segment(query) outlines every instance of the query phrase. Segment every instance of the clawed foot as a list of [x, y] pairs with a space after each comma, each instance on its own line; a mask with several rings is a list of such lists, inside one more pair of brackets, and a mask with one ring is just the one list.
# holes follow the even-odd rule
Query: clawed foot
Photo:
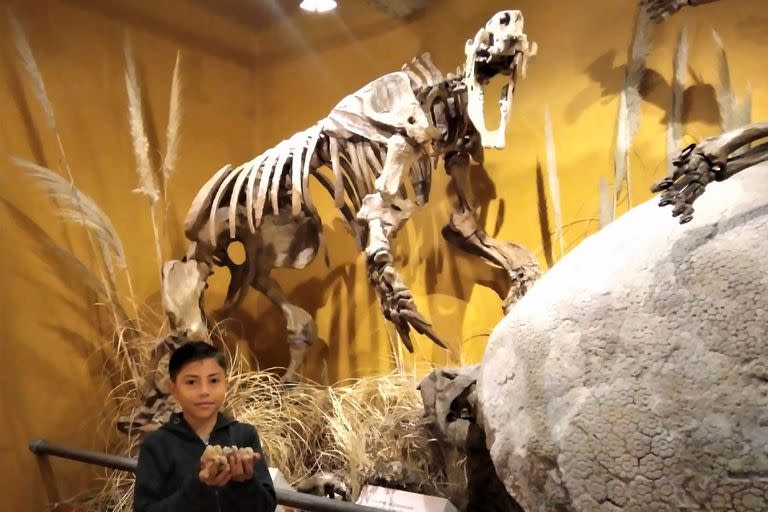
[[694, 211], [692, 204], [702, 195], [707, 185], [714, 181], [721, 181], [724, 177], [725, 165], [717, 161], [715, 157], [693, 144], [685, 148], [677, 159], [673, 162], [675, 167], [673, 175], [654, 184], [651, 189], [653, 193], [662, 192], [659, 206], [674, 205], [672, 212], [674, 217], [680, 217], [680, 223], [684, 224], [692, 220]]
[[370, 281], [376, 290], [385, 318], [394, 324], [404, 344], [409, 351], [413, 353], [413, 345], [409, 335], [412, 327], [416, 332], [425, 335], [438, 345], [444, 348], [448, 348], [434, 331], [432, 326], [418, 310], [414, 302], [412, 293], [406, 286], [400, 275], [392, 265], [392, 256], [385, 252], [378, 252], [370, 258], [368, 268]]

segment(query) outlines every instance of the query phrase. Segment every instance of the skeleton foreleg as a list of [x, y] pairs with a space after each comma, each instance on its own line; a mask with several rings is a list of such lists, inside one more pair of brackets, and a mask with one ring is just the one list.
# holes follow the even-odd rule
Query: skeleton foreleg
[[368, 240], [365, 250], [367, 261], [369, 280], [376, 291], [384, 316], [394, 324], [406, 348], [412, 352], [413, 346], [410, 337], [411, 326], [418, 332], [427, 336], [437, 344], [445, 348], [445, 344], [438, 338], [431, 325], [417, 310], [412, 294], [393, 265], [390, 241], [410, 216], [413, 206], [411, 202], [397, 196], [398, 190], [407, 171], [421, 152], [407, 143], [403, 137], [396, 135], [389, 139], [385, 163], [381, 174], [375, 183], [376, 191], [364, 197], [362, 206], [357, 215], [357, 220], [368, 227]]
[[469, 182], [469, 156], [464, 153], [455, 153], [446, 156], [445, 167], [455, 184], [459, 201], [459, 209], [451, 215], [449, 223], [443, 230], [443, 236], [448, 241], [466, 252], [477, 255], [492, 264], [504, 269], [510, 278], [510, 287], [503, 303], [503, 309], [505, 313], [526, 293], [540, 274], [539, 266], [532, 254], [520, 245], [497, 240], [489, 236], [480, 225], [475, 214]]
[[674, 162], [675, 168], [674, 174], [652, 185], [653, 193], [662, 192], [660, 206], [674, 205], [673, 216], [680, 216], [680, 223], [689, 222], [692, 218], [694, 210], [692, 206], [696, 199], [702, 195], [707, 185], [714, 181], [723, 181], [748, 168], [768, 160], [768, 141], [750, 149], [749, 146], [754, 142], [768, 137], [768, 121], [750, 124], [714, 137], [708, 138], [698, 145], [692, 144], [685, 148]]

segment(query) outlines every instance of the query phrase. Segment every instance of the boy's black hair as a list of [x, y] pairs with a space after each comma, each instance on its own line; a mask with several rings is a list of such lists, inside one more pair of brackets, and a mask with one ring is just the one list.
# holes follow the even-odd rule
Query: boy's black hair
[[189, 341], [178, 348], [173, 352], [169, 360], [168, 367], [169, 374], [171, 381], [175, 382], [177, 376], [186, 365], [192, 362], [200, 361], [206, 359], [214, 359], [222, 368], [226, 373], [227, 369], [227, 361], [225, 355], [210, 344], [203, 341]]

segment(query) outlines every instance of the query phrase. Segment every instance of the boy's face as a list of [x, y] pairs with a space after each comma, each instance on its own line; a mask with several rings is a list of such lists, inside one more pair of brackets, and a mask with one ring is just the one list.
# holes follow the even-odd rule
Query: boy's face
[[212, 357], [198, 361], [190, 362], [182, 368], [176, 378], [175, 382], [171, 382], [171, 392], [181, 407], [185, 416], [200, 420], [206, 420], [217, 414], [224, 402], [226, 393], [224, 369]]

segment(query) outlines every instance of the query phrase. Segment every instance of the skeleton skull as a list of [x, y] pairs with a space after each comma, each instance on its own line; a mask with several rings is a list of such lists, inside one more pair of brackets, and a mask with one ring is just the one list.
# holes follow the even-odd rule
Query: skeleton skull
[[437, 369], [425, 377], [418, 386], [423, 401], [425, 421], [434, 429], [439, 440], [457, 448], [468, 448], [470, 425], [477, 423], [476, 411], [477, 403], [477, 396], [475, 388], [480, 366], [475, 365], [456, 369]]
[[[524, 21], [522, 12], [514, 10], [497, 12], [487, 23], [484, 28], [480, 29], [472, 40], [468, 40], [465, 46], [466, 63], [464, 80], [468, 94], [468, 114], [481, 136], [483, 147], [503, 148], [505, 144], [505, 136], [511, 102], [510, 89], [514, 92], [517, 79], [526, 77], [528, 59], [536, 54], [537, 48], [536, 43], [529, 43], [526, 35], [523, 31]], [[502, 88], [500, 99], [500, 118], [499, 127], [495, 130], [487, 130], [484, 113], [484, 94], [483, 87], [489, 83], [490, 79], [499, 74], [509, 76], [509, 83]]]

